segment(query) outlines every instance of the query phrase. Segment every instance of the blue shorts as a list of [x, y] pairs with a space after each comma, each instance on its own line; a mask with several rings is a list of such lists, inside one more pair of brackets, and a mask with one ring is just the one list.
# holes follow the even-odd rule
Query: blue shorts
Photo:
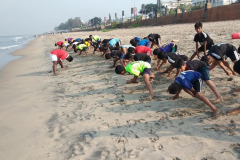
[[124, 59], [125, 55], [122, 51], [122, 55], [118, 58], [123, 59]]
[[150, 77], [151, 73], [151, 68], [146, 68], [143, 70], [143, 74], [148, 74]]
[[203, 69], [197, 70], [200, 74], [201, 72], [202, 77], [201, 75], [202, 80], [206, 81], [209, 80], [210, 80], [209, 70], [209, 66], [204, 66], [206, 67], [201, 68]]
[[150, 65], [151, 63], [151, 59], [150, 59], [145, 62], [148, 62]]

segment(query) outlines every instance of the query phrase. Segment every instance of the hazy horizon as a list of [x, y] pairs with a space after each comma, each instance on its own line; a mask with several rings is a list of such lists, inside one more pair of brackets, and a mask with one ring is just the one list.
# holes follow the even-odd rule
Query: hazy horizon
[[[115, 1], [105, 0], [103, 1], [93, 0], [88, 3], [77, 0], [73, 0], [68, 2], [61, 0], [44, 0], [40, 1], [24, 0], [17, 1], [13, 0], [4, 1], [6, 0], [0, 0], [1, 4], [0, 17], [0, 21], [3, 23], [0, 27], [0, 36], [26, 35], [41, 34], [45, 32], [53, 31], [55, 27], [62, 23], [65, 23], [68, 19], [72, 18], [79, 17], [85, 22], [95, 17], [101, 17], [102, 19], [107, 16], [107, 20], [110, 13], [113, 20], [116, 12], [118, 19], [122, 14], [123, 9], [126, 17], [131, 17], [131, 8], [134, 7], [134, 0], [129, 0]], [[157, 4], [157, 0], [135, 0], [135, 7], [137, 7], [137, 13], [141, 8], [141, 4], [151, 4], [149, 3]]]

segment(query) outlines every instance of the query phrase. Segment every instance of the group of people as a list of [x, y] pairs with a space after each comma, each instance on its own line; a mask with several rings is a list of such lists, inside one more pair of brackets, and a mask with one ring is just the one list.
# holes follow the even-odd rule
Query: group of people
[[[101, 40], [99, 36], [94, 36], [90, 35], [87, 39], [76, 38], [76, 39], [71, 38], [65, 39], [65, 42], [60, 41], [55, 44], [60, 49], [53, 50], [50, 55], [53, 62], [53, 73], [56, 74], [56, 67], [58, 63], [63, 68], [62, 60], [66, 59], [70, 62], [74, 59], [65, 51], [70, 50], [74, 50], [74, 52], [80, 51], [80, 56], [82, 52], [88, 53], [94, 47], [93, 54], [97, 51], [102, 53], [100, 54], [107, 59], [113, 58], [113, 65], [109, 67], [111, 68], [115, 67], [115, 72], [122, 75], [128, 73], [134, 76], [131, 80], [127, 81], [127, 83], [137, 83], [137, 79], [141, 74], [144, 78], [144, 81], [149, 91], [149, 99], [153, 99], [154, 93], [151, 83], [155, 76], [151, 73], [151, 63], [153, 58], [157, 61], [156, 70], [163, 74], [168, 72], [168, 77], [172, 75], [174, 69], [176, 68], [175, 80], [168, 88], [169, 93], [175, 95], [168, 99], [173, 100], [179, 98], [179, 94], [183, 90], [190, 95], [199, 99], [209, 106], [213, 112], [213, 116], [217, 116], [220, 112], [202, 93], [202, 80], [206, 82], [217, 98], [212, 103], [219, 103], [223, 102], [223, 98], [217, 90], [216, 86], [214, 84], [210, 79], [209, 71], [213, 70], [218, 65], [222, 68], [227, 75], [233, 75], [240, 74], [240, 63], [238, 54], [240, 53], [240, 47], [237, 48], [231, 44], [227, 43], [223, 43], [215, 44], [208, 34], [202, 30], [202, 22], [197, 22], [194, 26], [197, 33], [194, 37], [194, 40], [196, 44], [196, 50], [189, 59], [186, 55], [177, 52], [178, 45], [173, 41], [167, 44], [160, 45], [161, 43], [161, 35], [154, 33], [152, 33], [142, 39], [139, 37], [133, 37], [130, 41], [130, 45], [121, 45], [121, 42], [119, 38], [105, 39]], [[237, 108], [226, 112], [228, 115], [235, 114], [240, 112], [240, 107]], [[162, 72], [162, 66], [168, 62], [170, 65]], [[228, 56], [233, 63], [233, 68], [227, 61]], [[120, 65], [116, 65], [119, 60]], [[199, 54], [203, 52], [202, 56]], [[197, 56], [197, 59], [193, 59]]]

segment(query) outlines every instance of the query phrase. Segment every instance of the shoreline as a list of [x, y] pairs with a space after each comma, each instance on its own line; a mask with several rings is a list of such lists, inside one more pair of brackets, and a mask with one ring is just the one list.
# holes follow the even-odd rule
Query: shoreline
[[[182, 93], [179, 100], [172, 101], [166, 100], [170, 95], [166, 92], [167, 88], [174, 79], [160, 74], [153, 70], [156, 77], [153, 83], [154, 94], [159, 98], [149, 101], [143, 101], [141, 97], [149, 95], [141, 76], [138, 84], [126, 84], [126, 81], [133, 77], [128, 75], [124, 76], [116, 75], [114, 69], [107, 68], [112, 64], [112, 60], [107, 60], [100, 58], [99, 53], [79, 56], [72, 51], [68, 53], [74, 57], [73, 62], [63, 61], [64, 65], [69, 65], [67, 70], [58, 69], [59, 75], [55, 76], [48, 72], [52, 70], [52, 63], [49, 57], [49, 52], [55, 48], [54, 42], [70, 37], [76, 38], [80, 37], [85, 38], [92, 34], [105, 38], [118, 37], [125, 44], [129, 44], [129, 40], [135, 36], [143, 37], [154, 31], [162, 36], [162, 44], [168, 43], [173, 39], [179, 39], [178, 50], [190, 56], [195, 47], [193, 40], [195, 31], [192, 24], [178, 24], [170, 26], [128, 29], [105, 32], [98, 31], [73, 33], [42, 37], [32, 41], [22, 49], [15, 51], [13, 55], [22, 55], [23, 57], [9, 63], [1, 70], [0, 84], [0, 158], [10, 160], [27, 160], [31, 159], [40, 160], [74, 160], [81, 159], [85, 160], [94, 159], [178, 159], [190, 160], [209, 159], [216, 159], [220, 160], [229, 159], [236, 160], [240, 158], [238, 147], [240, 134], [240, 124], [239, 115], [229, 116], [222, 115], [216, 119], [210, 118], [211, 110], [200, 101]], [[239, 86], [240, 76], [231, 76], [234, 80], [228, 81], [228, 77], [219, 67], [210, 72], [211, 78], [224, 98], [224, 102], [215, 106], [223, 111], [239, 106], [240, 94], [232, 91]], [[240, 25], [239, 21], [217, 22], [203, 24], [203, 30], [208, 33], [215, 43], [226, 42], [232, 43], [236, 46], [239, 42], [230, 39], [231, 33]], [[211, 100], [215, 98], [204, 82], [203, 87], [203, 94]], [[152, 61], [152, 69], [156, 64], [156, 60]]]

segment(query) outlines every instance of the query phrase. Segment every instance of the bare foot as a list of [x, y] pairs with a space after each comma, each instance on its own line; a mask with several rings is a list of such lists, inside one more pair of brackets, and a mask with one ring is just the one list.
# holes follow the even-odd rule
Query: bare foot
[[127, 84], [134, 83], [138, 83], [138, 81], [133, 82], [132, 80], [129, 80], [128, 79]]
[[226, 73], [227, 75], [231, 75], [231, 72], [227, 71]]
[[233, 75], [237, 75], [236, 72], [232, 72]]
[[222, 103], [224, 101], [222, 97], [220, 97], [216, 99], [212, 102], [215, 103]]
[[212, 117], [216, 117], [220, 114], [220, 110], [215, 110], [217, 111], [213, 111], [212, 116]]

